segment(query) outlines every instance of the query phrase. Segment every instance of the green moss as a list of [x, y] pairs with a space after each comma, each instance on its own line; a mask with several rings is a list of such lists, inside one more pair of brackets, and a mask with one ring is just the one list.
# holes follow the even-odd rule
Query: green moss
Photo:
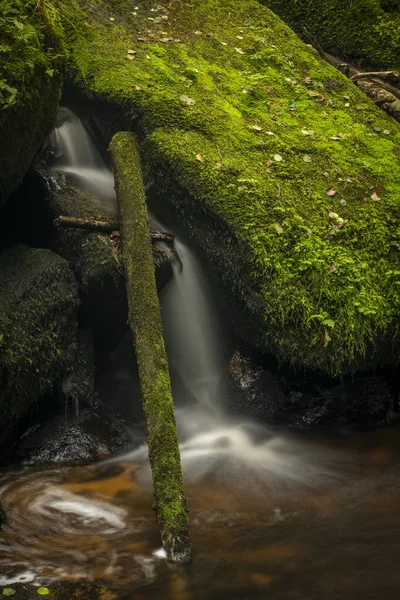
[[129, 322], [134, 337], [141, 387], [143, 405], [146, 418], [149, 457], [152, 470], [154, 491], [154, 506], [160, 526], [163, 544], [169, 558], [179, 562], [187, 561], [190, 555], [190, 544], [188, 536], [188, 517], [171, 391], [167, 358], [163, 340], [160, 310], [156, 287], [149, 227], [138, 147], [134, 135], [130, 133], [118, 133], [113, 137], [110, 147], [115, 167], [116, 187], [121, 221], [122, 249], [126, 274], [126, 282], [129, 311]]
[[[283, 360], [336, 374], [399, 359], [399, 276], [400, 126], [375, 107], [356, 87], [297, 38], [270, 10], [251, 0], [245, 3], [191, 0], [151, 13], [152, 2], [142, 2], [135, 17], [128, 5], [115, 9], [107, 2], [98, 2], [96, 12], [89, 3], [87, 31], [71, 42], [71, 56], [78, 81], [88, 92], [119, 103], [120, 110], [132, 117], [143, 137], [144, 165], [148, 179], [155, 178], [165, 197], [178, 203], [209, 256], [219, 256], [220, 275], [228, 281], [238, 301], [247, 307], [258, 344]], [[220, 224], [225, 234], [211, 247], [184, 206], [193, 207], [192, 214], [206, 214], [211, 224]], [[158, 15], [169, 16], [158, 24], [148, 20]], [[127, 49], [136, 49], [135, 60], [128, 60]], [[233, 246], [237, 251], [235, 269], [230, 258]], [[242, 332], [246, 324], [242, 317], [237, 323]], [[338, 191], [333, 197], [326, 193], [331, 187]], [[233, 281], [238, 272], [242, 281]]]
[[400, 5], [397, 0], [384, 2], [377, 0], [354, 0], [350, 2], [346, 0], [297, 0], [291, 3], [284, 0], [259, 0], [264, 4], [276, 12], [301, 35], [318, 41], [325, 51], [349, 60], [354, 58], [367, 66], [385, 69], [398, 69], [400, 65]]
[[[39, 3], [34, 0], [4, 0], [0, 7], [0, 126], [1, 133], [0, 146], [0, 159], [2, 167], [0, 175], [0, 209], [4, 203], [9, 193], [18, 186], [32, 159], [55, 122], [61, 89], [62, 71], [66, 55], [66, 47], [63, 40], [63, 32], [59, 15], [53, 3], [48, 0], [43, 0]], [[14, 141], [10, 153], [10, 140]]]
[[74, 355], [76, 330], [76, 315], [79, 302], [76, 282], [65, 260], [48, 250], [31, 249], [22, 246], [6, 250], [0, 255], [0, 269], [2, 280], [0, 291], [0, 410], [1, 432], [3, 436], [28, 409], [32, 402], [51, 391], [62, 375], [70, 366]]

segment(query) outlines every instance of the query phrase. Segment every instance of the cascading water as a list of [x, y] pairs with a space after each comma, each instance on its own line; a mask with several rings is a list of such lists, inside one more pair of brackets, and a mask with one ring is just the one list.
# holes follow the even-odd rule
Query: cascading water
[[101, 206], [111, 212], [116, 212], [116, 201], [113, 174], [104, 161], [100, 153], [80, 119], [69, 109], [63, 107], [60, 111], [57, 124], [50, 136], [48, 146], [52, 149], [53, 154], [50, 160], [50, 165], [53, 169], [63, 173], [76, 185], [91, 192]]
[[[97, 580], [110, 587], [114, 598], [158, 598], [174, 600], [245, 598], [262, 600], [270, 593], [278, 600], [295, 597], [310, 600], [381, 596], [383, 582], [394, 581], [387, 597], [398, 597], [395, 571], [381, 562], [381, 555], [396, 557], [400, 487], [395, 469], [400, 455], [397, 435], [390, 443], [390, 452], [385, 454], [383, 442], [378, 436], [370, 453], [361, 439], [361, 452], [338, 445], [278, 436], [255, 423], [235, 420], [228, 415], [222, 400], [226, 367], [225, 337], [212, 296], [208, 276], [197, 253], [178, 231], [172, 256], [173, 278], [161, 294], [162, 314], [173, 381], [173, 394], [178, 399], [177, 420], [195, 552], [195, 566], [185, 573], [171, 572], [160, 559], [159, 534], [151, 508], [152, 490], [145, 444], [123, 456], [81, 468], [25, 469], [4, 475], [0, 482], [0, 498], [8, 512], [10, 524], [0, 538], [0, 585], [28, 582], [45, 585], [57, 581]], [[78, 186], [90, 191], [107, 211], [116, 211], [113, 176], [80, 120], [69, 109], [62, 109], [57, 127], [51, 136], [52, 168], [65, 174]], [[376, 553], [364, 550], [366, 561], [354, 558], [353, 545], [369, 530], [374, 537]], [[370, 559], [379, 564], [380, 577], [367, 585], [365, 563]], [[351, 562], [360, 572], [355, 589], [342, 572]], [[392, 521], [396, 533], [391, 552], [382, 541], [390, 538]], [[328, 567], [324, 556], [329, 545], [336, 559]], [[151, 215], [152, 226], [164, 230], [163, 224]], [[355, 540], [345, 537], [350, 521]], [[341, 589], [331, 595], [331, 580]], [[381, 502], [384, 488], [393, 492]], [[317, 571], [328, 574], [319, 578], [314, 592]], [[115, 399], [110, 389], [110, 405]], [[368, 595], [373, 587], [377, 595]]]

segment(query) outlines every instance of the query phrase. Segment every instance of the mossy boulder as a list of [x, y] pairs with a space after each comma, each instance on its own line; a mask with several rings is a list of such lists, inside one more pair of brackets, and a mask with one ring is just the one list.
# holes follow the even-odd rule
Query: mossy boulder
[[1, 276], [0, 297], [0, 419], [2, 436], [23, 416], [34, 401], [51, 392], [71, 366], [75, 356], [77, 323], [76, 319], [79, 303], [77, 282], [66, 261], [49, 250], [35, 249], [21, 246], [4, 250], [0, 256], [0, 272]]
[[243, 336], [256, 345], [292, 363], [335, 374], [399, 360], [400, 339], [397, 325], [400, 310], [399, 279], [400, 126], [372, 104], [351, 82], [324, 61], [267, 8], [254, 1], [247, 2], [207, 0], [156, 4], [145, 0], [136, 11], [129, 2], [82, 1], [80, 7], [87, 10], [87, 25], [80, 23], [85, 35], [70, 40], [76, 79], [89, 94], [113, 101], [131, 120], [142, 137], [143, 164], [148, 181], [156, 181], [162, 201], [172, 200], [227, 284], [233, 304], [238, 312], [236, 324]]
[[59, 98], [61, 93], [62, 75], [66, 54], [60, 17], [53, 3], [33, 0], [4, 0], [0, 6], [0, 132], [0, 162], [2, 166], [0, 174], [0, 209], [4, 205], [9, 193], [17, 187], [39, 147], [53, 126], [57, 116]]
[[356, 60], [366, 67], [373, 67], [383, 69], [400, 69], [400, 3], [396, 0], [354, 0], [350, 2], [346, 0], [298, 0], [291, 2], [284, 0], [259, 0], [273, 10], [297, 32], [309, 40], [316, 39], [325, 51], [347, 60]]

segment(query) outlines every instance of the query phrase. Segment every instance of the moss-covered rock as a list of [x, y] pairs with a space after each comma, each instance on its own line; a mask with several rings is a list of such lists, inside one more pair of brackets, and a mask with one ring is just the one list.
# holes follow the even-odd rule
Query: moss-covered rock
[[62, 71], [66, 55], [66, 47], [63, 41], [63, 31], [60, 18], [54, 4], [48, 0], [37, 2], [33, 0], [4, 0], [0, 6], [0, 132], [0, 162], [2, 166], [0, 174], [0, 208], [3, 206], [10, 192], [18, 186], [32, 159], [56, 120], [62, 80]]
[[370, 102], [350, 81], [319, 58], [272, 12], [256, 2], [206, 0], [156, 5], [146, 0], [134, 11], [130, 2], [81, 2], [88, 12], [86, 33], [70, 42], [76, 78], [88, 92], [117, 102], [143, 135], [143, 162], [148, 179], [156, 181], [164, 199], [172, 199], [227, 283], [243, 317], [235, 320], [245, 337], [284, 360], [333, 373], [348, 372], [367, 365], [398, 360], [400, 340], [397, 325], [400, 307], [399, 276], [400, 127]]
[[354, 0], [350, 2], [346, 0], [298, 0], [291, 2], [284, 0], [259, 0], [282, 17], [296, 32], [310, 40], [315, 38], [325, 51], [349, 60], [359, 60], [362, 65], [385, 69], [400, 69], [400, 3], [396, 0]]
[[61, 377], [70, 368], [76, 349], [77, 311], [79, 303], [77, 282], [66, 261], [49, 250], [34, 249], [21, 246], [5, 250], [0, 256], [0, 412], [1, 434], [5, 435], [35, 400], [50, 392]]

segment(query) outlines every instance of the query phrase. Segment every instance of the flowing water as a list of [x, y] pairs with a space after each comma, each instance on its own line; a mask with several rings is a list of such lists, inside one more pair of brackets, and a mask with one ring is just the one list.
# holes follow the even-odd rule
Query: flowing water
[[[123, 455], [87, 466], [43, 468], [30, 463], [2, 473], [0, 480], [0, 500], [8, 511], [9, 523], [0, 540], [0, 585], [28, 582], [51, 586], [55, 582], [94, 581], [113, 594], [109, 598], [190, 600], [195, 599], [302, 599], [306, 600], [396, 597], [400, 586], [397, 551], [400, 520], [399, 437], [395, 429], [334, 438], [301, 436], [269, 430], [258, 424], [232, 418], [222, 403], [228, 352], [226, 334], [220, 320], [210, 280], [201, 257], [178, 230], [174, 247], [172, 280], [161, 293], [162, 315], [177, 407], [177, 419], [186, 489], [189, 501], [194, 559], [191, 565], [183, 569], [167, 565], [160, 547], [158, 528], [152, 510], [151, 480], [145, 444]], [[51, 138], [57, 154], [53, 166], [69, 174], [77, 185], [90, 189], [103, 202], [115, 203], [111, 174], [77, 116], [63, 108], [59, 125]], [[163, 230], [163, 222], [151, 215], [154, 226]]]

